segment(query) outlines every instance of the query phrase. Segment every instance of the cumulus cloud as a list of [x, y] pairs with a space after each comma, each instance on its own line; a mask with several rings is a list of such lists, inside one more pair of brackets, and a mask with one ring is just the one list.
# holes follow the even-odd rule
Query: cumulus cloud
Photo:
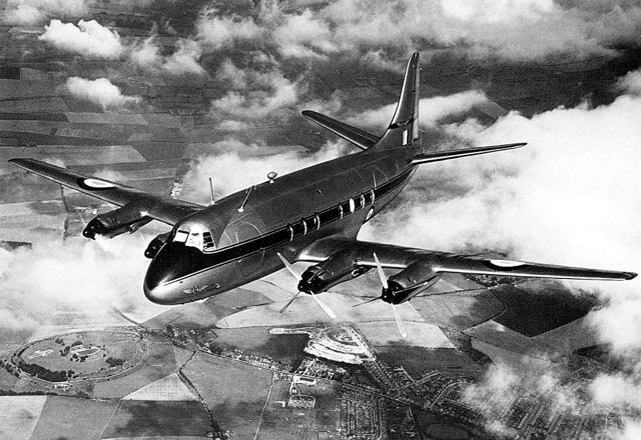
[[[212, 178], [215, 197], [218, 198], [266, 181], [268, 172], [275, 171], [281, 176], [300, 169], [345, 155], [348, 148], [342, 143], [328, 143], [316, 153], [312, 155], [302, 155], [292, 152], [269, 155], [263, 154], [270, 148], [264, 145], [254, 144], [247, 145], [233, 138], [229, 138], [206, 147], [207, 152], [198, 158], [197, 162], [184, 178], [184, 189], [180, 196], [198, 203], [208, 203], [210, 196], [210, 191], [207, 183], [209, 178]], [[230, 170], [244, 170], [241, 174]], [[220, 154], [211, 155], [212, 150]], [[251, 158], [246, 155], [256, 155]]]
[[122, 245], [122, 252], [117, 256], [102, 251], [96, 242], [82, 239], [63, 242], [48, 240], [35, 242], [32, 249], [21, 249], [14, 252], [13, 258], [0, 278], [3, 287], [0, 293], [0, 330], [32, 330], [39, 326], [55, 323], [55, 311], [73, 311], [81, 315], [88, 315], [109, 310], [109, 306], [114, 305], [125, 310], [134, 307], [145, 307], [146, 299], [142, 293], [141, 282], [148, 260], [142, 255], [140, 238], [135, 236], [117, 237]]
[[358, 0], [338, 0], [317, 13], [332, 23], [335, 41], [351, 47], [382, 45], [388, 47], [404, 47], [408, 51], [417, 46], [426, 49], [425, 42], [431, 42], [441, 47], [453, 47], [475, 56], [495, 56], [515, 60], [532, 60], [560, 54], [578, 57], [609, 53], [616, 43], [639, 41], [638, 28], [641, 18], [641, 5], [624, 1], [599, 2], [599, 7], [579, 2], [570, 2], [564, 7], [550, 0], [504, 1], [447, 0], [439, 1], [403, 0], [396, 2], [374, 1], [365, 6]]
[[232, 90], [219, 99], [212, 101], [210, 114], [215, 117], [223, 118], [229, 116], [250, 119], [261, 119], [272, 115], [285, 108], [290, 107], [298, 102], [299, 92], [302, 86], [298, 81], [292, 81], [285, 77], [276, 64], [271, 63], [262, 71], [250, 69], [239, 69], [228, 59], [222, 66], [217, 75], [219, 79], [230, 82]]
[[311, 10], [304, 10], [302, 13], [293, 15], [285, 15], [282, 24], [276, 27], [273, 33], [273, 37], [282, 56], [298, 58], [305, 57], [322, 57], [328, 53], [336, 52], [338, 48], [332, 41], [332, 34], [328, 22], [314, 16]]
[[251, 17], [241, 17], [236, 15], [228, 16], [220, 15], [216, 9], [210, 8], [205, 8], [201, 13], [196, 23], [196, 30], [198, 39], [207, 47], [214, 50], [232, 45], [236, 41], [251, 40], [260, 38], [264, 31]]
[[628, 73], [617, 82], [617, 87], [627, 93], [637, 95], [641, 95], [641, 70], [637, 70]]
[[[484, 93], [480, 91], [473, 90], [446, 96], [440, 96], [422, 99], [419, 102], [419, 108], [420, 122], [422, 126], [435, 126], [438, 122], [446, 117], [460, 115], [470, 111], [474, 106], [489, 101]], [[384, 130], [390, 122], [396, 108], [396, 103], [394, 103], [380, 108], [366, 111], [350, 117], [346, 121], [357, 126], [374, 127]]]
[[197, 42], [187, 39], [178, 39], [178, 49], [168, 57], [164, 57], [161, 53], [161, 47], [156, 43], [154, 35], [141, 43], [141, 44], [131, 47], [130, 58], [137, 66], [156, 73], [164, 72], [175, 75], [190, 74], [202, 75], [206, 72], [198, 62], [202, 54], [201, 46]]
[[80, 20], [77, 26], [71, 23], [63, 23], [57, 19], [52, 19], [50, 24], [45, 26], [45, 31], [39, 38], [62, 50], [83, 55], [89, 57], [109, 59], [118, 59], [123, 53], [124, 49], [121, 43], [118, 33], [100, 25], [97, 21], [93, 20], [88, 21]]
[[66, 82], [66, 87], [73, 96], [92, 102], [99, 105], [104, 109], [121, 107], [133, 103], [141, 102], [141, 97], [123, 95], [120, 89], [105, 78], [101, 78], [94, 80], [90, 80], [78, 77], [69, 77]]
[[[636, 170], [640, 154], [637, 143], [641, 132], [635, 116], [641, 112], [641, 99], [623, 95], [610, 105], [592, 109], [586, 106], [571, 109], [559, 108], [527, 119], [515, 113], [509, 114], [490, 127], [484, 127], [472, 121], [446, 127], [446, 131], [461, 138], [460, 144], [483, 145], [527, 141], [529, 145], [519, 150], [422, 167], [406, 196], [412, 199], [379, 219], [380, 228], [369, 227], [367, 234], [385, 237], [391, 241], [440, 249], [460, 249], [469, 244], [511, 252], [515, 257], [578, 265], [611, 267], [632, 270], [641, 259], [639, 253], [640, 233], [635, 223], [641, 212], [641, 206], [636, 195], [640, 186], [639, 175]], [[629, 288], [632, 283], [621, 283]], [[418, 237], [414, 231], [422, 231]]]
[[257, 17], [227, 16], [209, 8], [204, 10], [197, 23], [198, 38], [212, 50], [230, 47], [236, 42], [247, 41], [275, 48], [283, 57], [321, 57], [339, 51], [361, 53], [372, 57], [372, 61], [383, 61], [386, 57], [375, 56], [381, 49], [394, 54], [398, 61], [416, 49], [426, 52], [436, 50], [449, 49], [476, 57], [497, 57], [510, 60], [540, 60], [552, 56], [583, 58], [595, 55], [613, 54], [617, 45], [640, 42], [641, 4], [624, 0], [607, 0], [596, 2], [537, 0], [514, 1], [472, 0], [410, 0], [386, 1], [338, 0], [324, 5], [298, 11], [284, 10], [282, 4], [272, 1], [262, 2]]
[[48, 16], [65, 17], [77, 17], [82, 15], [85, 11], [84, 0], [9, 0], [6, 4], [5, 16], [4, 19], [6, 23], [21, 25], [33, 25], [41, 23], [46, 20]]

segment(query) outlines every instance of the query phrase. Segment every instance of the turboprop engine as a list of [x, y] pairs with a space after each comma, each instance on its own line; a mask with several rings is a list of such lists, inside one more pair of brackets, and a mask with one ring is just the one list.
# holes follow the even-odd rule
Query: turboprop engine
[[381, 299], [391, 304], [400, 304], [409, 300], [415, 296], [426, 290], [437, 282], [440, 277], [439, 273], [434, 272], [430, 264], [422, 262], [415, 262], [400, 272], [392, 276], [387, 279], [387, 286], [383, 287]]
[[323, 262], [309, 267], [302, 273], [298, 286], [298, 290], [309, 294], [313, 294], [323, 292], [328, 290], [332, 287], [343, 282], [357, 277], [367, 272], [370, 268], [355, 265], [353, 256], [350, 251], [336, 253]]
[[133, 202], [115, 210], [99, 215], [92, 219], [87, 225], [83, 231], [82, 235], [93, 240], [97, 236], [112, 238], [127, 232], [132, 233], [152, 220], [141, 211], [140, 207]]

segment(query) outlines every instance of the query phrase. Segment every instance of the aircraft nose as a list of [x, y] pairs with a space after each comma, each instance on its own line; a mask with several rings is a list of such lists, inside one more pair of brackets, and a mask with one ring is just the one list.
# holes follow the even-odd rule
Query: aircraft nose
[[170, 242], [164, 245], [151, 262], [146, 273], [143, 287], [146, 297], [152, 302], [163, 305], [168, 305], [179, 304], [185, 302], [183, 291], [179, 283], [172, 283], [172, 282], [189, 275], [199, 269], [202, 255], [197, 249], [187, 247], [182, 244]]

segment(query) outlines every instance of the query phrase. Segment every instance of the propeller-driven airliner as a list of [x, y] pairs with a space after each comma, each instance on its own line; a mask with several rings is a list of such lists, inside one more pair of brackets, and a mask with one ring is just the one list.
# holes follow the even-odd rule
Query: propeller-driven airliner
[[[272, 172], [265, 182], [227, 196], [207, 206], [149, 193], [97, 177], [89, 176], [33, 159], [15, 158], [9, 162], [28, 171], [118, 206], [115, 210], [97, 216], [88, 223], [82, 234], [88, 238], [113, 237], [126, 232], [132, 232], [154, 219], [172, 227], [171, 231], [157, 236], [144, 252], [151, 261], [143, 282], [144, 293], [154, 304], [173, 305], [199, 300], [234, 289], [285, 267], [297, 277], [299, 291], [313, 296], [330, 316], [334, 314], [317, 296], [338, 284], [355, 278], [375, 268], [383, 285], [380, 300], [393, 306], [405, 302], [428, 289], [444, 274], [451, 273], [499, 276], [607, 280], [631, 280], [636, 273], [562, 266], [440, 252], [358, 240], [357, 235], [361, 227], [387, 206], [406, 186], [419, 166], [441, 161], [519, 148], [526, 143], [517, 143], [442, 151], [423, 147], [419, 134], [419, 54], [415, 53], [408, 63], [397, 107], [388, 128], [381, 137], [313, 111], [304, 111], [303, 115], [358, 147], [361, 151], [322, 163], [279, 177]], [[311, 263], [300, 275], [293, 266], [294, 261]], [[394, 276], [386, 277], [385, 268], [398, 270]]]

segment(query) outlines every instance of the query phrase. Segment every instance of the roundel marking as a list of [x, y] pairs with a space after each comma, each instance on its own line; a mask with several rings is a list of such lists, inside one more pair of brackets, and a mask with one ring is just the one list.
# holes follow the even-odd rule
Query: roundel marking
[[490, 260], [490, 263], [496, 266], [504, 268], [513, 268], [522, 266], [526, 265], [526, 263], [518, 261], [508, 260]]
[[94, 178], [84, 178], [78, 179], [77, 184], [82, 188], [88, 190], [102, 190], [115, 188], [114, 184], [109, 182]]
[[508, 260], [491, 260], [483, 262], [486, 266], [492, 269], [502, 271], [509, 271], [518, 269], [528, 265], [527, 263], [518, 261]]

